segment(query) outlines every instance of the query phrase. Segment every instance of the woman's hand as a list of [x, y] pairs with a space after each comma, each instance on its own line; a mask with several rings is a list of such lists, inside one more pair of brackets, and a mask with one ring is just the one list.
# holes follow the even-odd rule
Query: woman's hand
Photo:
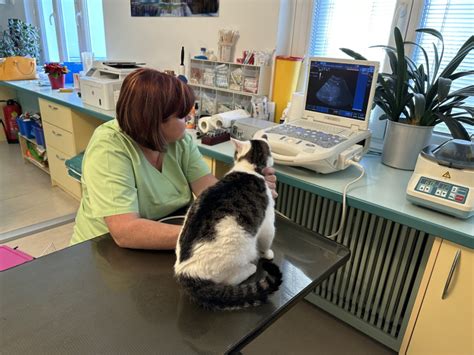
[[273, 198], [275, 199], [278, 197], [278, 193], [276, 191], [276, 182], [277, 180], [274, 169], [270, 167], [267, 167], [262, 170], [267, 185], [271, 190]]

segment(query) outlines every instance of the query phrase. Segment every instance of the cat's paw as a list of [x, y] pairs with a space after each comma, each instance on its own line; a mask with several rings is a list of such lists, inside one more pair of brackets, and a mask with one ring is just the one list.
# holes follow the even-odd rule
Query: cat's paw
[[261, 252], [261, 257], [266, 259], [269, 260], [273, 260], [274, 256], [274, 254], [272, 250], [270, 249], [266, 250], [265, 252]]

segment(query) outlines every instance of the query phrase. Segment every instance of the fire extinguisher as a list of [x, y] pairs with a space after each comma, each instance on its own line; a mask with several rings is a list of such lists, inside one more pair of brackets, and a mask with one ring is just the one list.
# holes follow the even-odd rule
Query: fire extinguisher
[[22, 112], [19, 103], [14, 100], [1, 100], [0, 102], [4, 102], [8, 103], [3, 107], [3, 117], [2, 124], [4, 129], [5, 135], [9, 144], [18, 143], [18, 127], [16, 119]]

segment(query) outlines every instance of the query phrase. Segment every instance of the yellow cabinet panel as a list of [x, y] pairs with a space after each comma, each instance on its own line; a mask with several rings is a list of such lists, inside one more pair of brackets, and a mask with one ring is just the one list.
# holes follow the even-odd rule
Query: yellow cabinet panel
[[223, 177], [232, 167], [231, 165], [218, 161], [212, 158], [207, 156], [203, 156], [203, 159], [209, 167], [211, 171], [211, 172], [215, 177], [219, 179]]
[[73, 135], [69, 132], [48, 123], [44, 121], [43, 126], [47, 147], [52, 147], [72, 157], [76, 153]]
[[81, 187], [79, 182], [78, 182], [68, 175], [66, 166], [65, 165], [65, 160], [71, 157], [52, 147], [48, 147], [48, 156], [50, 172], [51, 178], [53, 182], [57, 184], [62, 188], [69, 192], [75, 197], [79, 199], [81, 198]]
[[[474, 250], [463, 247], [443, 240], [421, 307], [406, 354], [415, 355], [421, 354], [432, 355], [474, 355]], [[449, 283], [450, 272], [452, 277]]]
[[203, 156], [203, 160], [205, 161], [209, 168], [210, 168], [211, 172], [213, 171], [213, 159], [207, 156]]
[[67, 131], [72, 132], [73, 128], [72, 114], [71, 109], [46, 100], [40, 98], [39, 103], [41, 114], [42, 120], [49, 123], [61, 128]]

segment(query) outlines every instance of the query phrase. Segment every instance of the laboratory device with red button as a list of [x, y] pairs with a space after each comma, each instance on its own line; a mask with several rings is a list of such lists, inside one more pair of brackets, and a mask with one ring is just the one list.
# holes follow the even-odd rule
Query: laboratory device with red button
[[425, 147], [418, 157], [417, 163], [413, 174], [407, 186], [407, 199], [415, 204], [430, 208], [460, 218], [470, 218], [474, 213], [474, 142], [456, 139], [444, 142], [441, 146], [432, 145]]

